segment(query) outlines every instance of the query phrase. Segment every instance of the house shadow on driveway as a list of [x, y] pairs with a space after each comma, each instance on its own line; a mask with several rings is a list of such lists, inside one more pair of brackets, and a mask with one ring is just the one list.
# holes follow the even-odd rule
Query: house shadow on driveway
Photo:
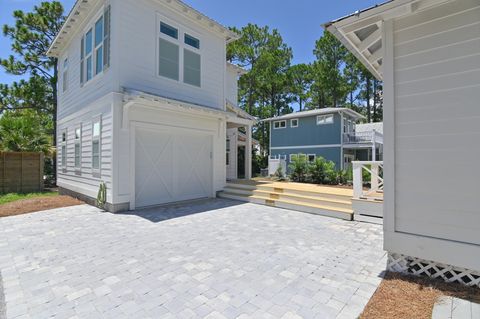
[[202, 199], [159, 206], [151, 207], [124, 212], [117, 214], [124, 215], [131, 215], [140, 217], [155, 223], [196, 214], [205, 213], [220, 209], [247, 204], [239, 201], [214, 198], [216, 199]]

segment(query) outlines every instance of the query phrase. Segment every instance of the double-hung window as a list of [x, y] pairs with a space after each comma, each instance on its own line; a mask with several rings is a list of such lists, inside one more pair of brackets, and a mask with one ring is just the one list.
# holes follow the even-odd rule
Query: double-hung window
[[160, 22], [160, 29], [158, 46], [158, 74], [163, 77], [182, 82], [191, 85], [201, 87], [201, 63], [200, 46], [201, 44], [199, 39], [187, 33], [183, 33], [176, 27], [164, 22]]
[[200, 40], [188, 34], [185, 34], [184, 39], [184, 43], [192, 48], [187, 49], [186, 47], [184, 50], [184, 83], [200, 87], [201, 85], [201, 55], [197, 52], [200, 48]]
[[103, 13], [88, 30], [82, 38], [81, 42], [80, 63], [80, 79], [82, 84], [89, 81], [97, 75], [101, 73], [109, 66], [110, 58], [110, 7], [108, 6]]
[[101, 162], [101, 120], [102, 119], [98, 118], [93, 121], [92, 126], [92, 169], [94, 174], [96, 173], [98, 174], [100, 170]]
[[294, 128], [298, 127], [298, 119], [291, 119], [290, 121], [290, 125], [293, 129]]
[[79, 170], [81, 167], [81, 151], [82, 153], [81, 147], [81, 143], [82, 131], [81, 126], [80, 126], [75, 129], [74, 142], [74, 164], [76, 169]]
[[[161, 34], [166, 35], [166, 37], [160, 37], [159, 42], [159, 75], [170, 79], [178, 81], [179, 79], [179, 44], [172, 42], [178, 39], [178, 29], [171, 26], [165, 23], [161, 22], [160, 26], [160, 30]], [[170, 40], [165, 39], [170, 37]]]

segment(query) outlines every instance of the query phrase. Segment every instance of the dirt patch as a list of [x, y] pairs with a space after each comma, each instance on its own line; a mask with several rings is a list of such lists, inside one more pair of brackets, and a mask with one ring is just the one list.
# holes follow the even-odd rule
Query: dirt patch
[[69, 196], [59, 196], [53, 196], [39, 197], [28, 199], [19, 200], [17, 201], [0, 205], [0, 217], [12, 216], [46, 210], [57, 208], [79, 205], [84, 203], [77, 199], [73, 198]]
[[363, 319], [402, 319], [406, 318], [427, 319], [431, 319], [434, 304], [438, 297], [443, 296], [452, 296], [476, 302], [480, 302], [480, 289], [469, 287], [454, 283], [446, 283], [440, 280], [435, 280], [423, 277], [417, 277], [409, 276], [393, 273], [387, 273], [384, 279], [373, 296], [370, 300], [360, 318]]

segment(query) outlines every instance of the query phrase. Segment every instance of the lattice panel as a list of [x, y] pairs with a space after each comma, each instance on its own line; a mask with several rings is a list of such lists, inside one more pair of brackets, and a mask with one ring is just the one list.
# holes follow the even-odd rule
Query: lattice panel
[[440, 278], [447, 282], [457, 282], [469, 286], [480, 287], [480, 273], [466, 269], [461, 268], [435, 262], [407, 256], [399, 254], [389, 253], [388, 258], [388, 263], [387, 268], [389, 271], [406, 273], [418, 276], [427, 276], [433, 278]]

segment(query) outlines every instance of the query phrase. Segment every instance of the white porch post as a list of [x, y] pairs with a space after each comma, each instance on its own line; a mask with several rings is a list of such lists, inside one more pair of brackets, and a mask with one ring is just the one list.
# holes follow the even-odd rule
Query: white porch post
[[244, 128], [246, 128], [246, 134], [245, 155], [245, 179], [249, 180], [250, 179], [252, 178], [252, 126], [248, 125]]
[[379, 164], [377, 163], [372, 163], [371, 168], [371, 187], [372, 191], [378, 191], [379, 189]]
[[372, 132], [372, 161], [375, 162], [376, 160], [376, 132], [374, 129]]

